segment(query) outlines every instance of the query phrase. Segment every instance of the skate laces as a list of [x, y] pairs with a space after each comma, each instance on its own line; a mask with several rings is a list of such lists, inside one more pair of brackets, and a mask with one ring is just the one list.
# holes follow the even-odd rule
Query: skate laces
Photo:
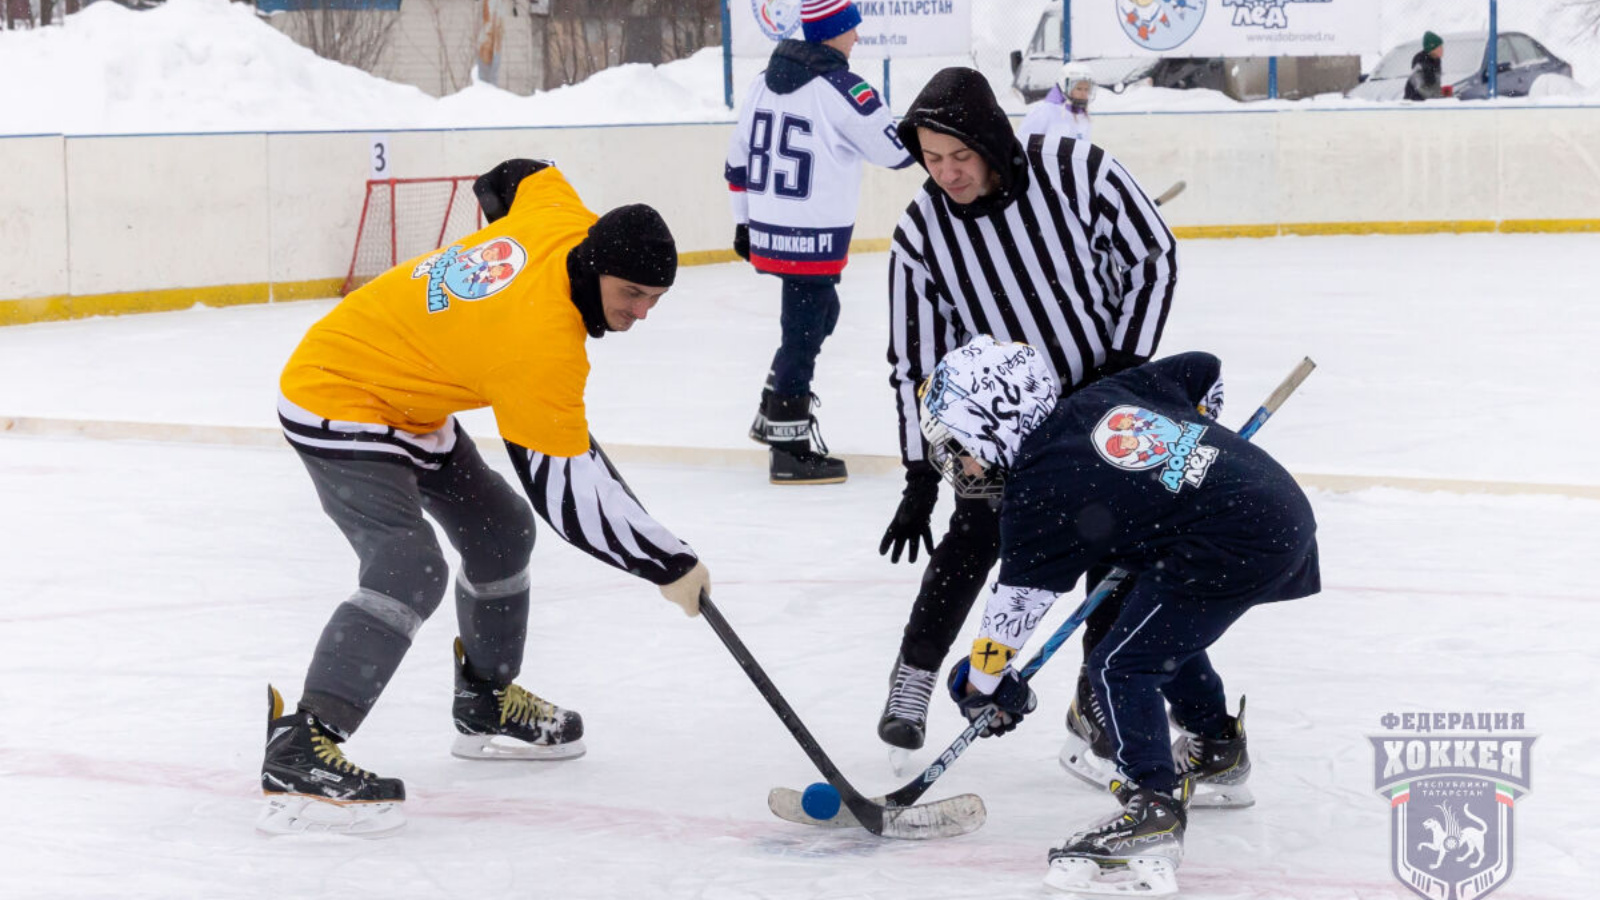
[[314, 754], [322, 763], [344, 773], [364, 777], [370, 777], [370, 773], [349, 761], [344, 755], [338, 744], [318, 729], [312, 729], [311, 740]]
[[501, 725], [511, 722], [526, 726], [530, 721], [545, 720], [552, 720], [556, 718], [556, 706], [515, 684], [507, 685], [501, 699]]
[[907, 719], [920, 722], [924, 720], [936, 679], [937, 672], [924, 670], [902, 663], [897, 670], [888, 705], [889, 717]]

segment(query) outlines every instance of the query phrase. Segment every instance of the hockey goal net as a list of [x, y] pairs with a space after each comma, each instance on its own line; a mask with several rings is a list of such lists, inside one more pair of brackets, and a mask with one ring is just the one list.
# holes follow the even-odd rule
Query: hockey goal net
[[368, 180], [366, 193], [349, 271], [340, 293], [345, 295], [398, 264], [436, 249], [483, 227], [482, 216], [472, 189], [474, 176]]

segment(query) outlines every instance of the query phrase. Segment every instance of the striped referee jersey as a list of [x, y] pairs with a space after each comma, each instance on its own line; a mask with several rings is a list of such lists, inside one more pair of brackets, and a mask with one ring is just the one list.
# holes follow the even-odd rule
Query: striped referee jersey
[[1153, 203], [1123, 166], [1103, 149], [1088, 142], [1033, 135], [1024, 149], [1026, 185], [1012, 188], [1010, 202], [957, 205], [929, 178], [902, 216], [892, 238], [889, 273], [891, 386], [896, 390], [903, 461], [909, 465], [924, 461], [926, 450], [918, 424], [917, 387], [944, 354], [979, 335], [1027, 343], [1042, 351], [1060, 382], [1063, 394], [1089, 380], [1108, 359], [1145, 361], [1154, 354], [1168, 313], [1177, 276], [1176, 242]]

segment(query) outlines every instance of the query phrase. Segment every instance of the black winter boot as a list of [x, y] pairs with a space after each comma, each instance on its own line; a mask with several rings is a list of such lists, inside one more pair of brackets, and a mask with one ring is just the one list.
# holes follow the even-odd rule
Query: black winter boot
[[830, 457], [817, 428], [816, 419], [810, 411], [814, 397], [807, 395], [772, 395], [766, 410], [766, 435], [770, 450], [770, 481], [774, 484], [825, 484], [842, 483], [848, 478], [845, 461]]

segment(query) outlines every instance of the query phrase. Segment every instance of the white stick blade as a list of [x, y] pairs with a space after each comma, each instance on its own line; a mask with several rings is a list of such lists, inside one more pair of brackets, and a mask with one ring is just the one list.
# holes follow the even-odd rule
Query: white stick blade
[[[769, 793], [768, 803], [770, 811], [779, 818], [798, 824], [825, 827], [859, 827], [860, 823], [850, 811], [848, 807], [842, 804], [834, 817], [825, 820], [814, 818], [804, 811], [801, 792], [782, 787], [774, 787]], [[873, 801], [881, 804], [884, 799], [880, 797]]]
[[885, 812], [882, 835], [899, 839], [922, 840], [952, 837], [972, 832], [981, 827], [986, 820], [986, 809], [980, 796], [968, 793], [933, 802], [901, 808], [891, 808]]

